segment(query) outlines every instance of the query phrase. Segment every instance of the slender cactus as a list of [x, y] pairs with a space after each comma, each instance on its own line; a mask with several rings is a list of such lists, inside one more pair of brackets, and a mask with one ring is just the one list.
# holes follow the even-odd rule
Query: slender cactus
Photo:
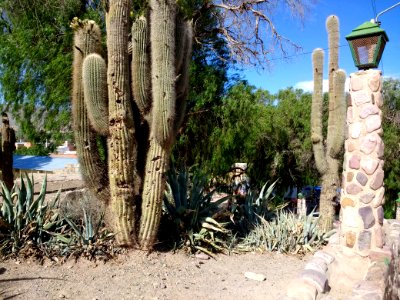
[[[106, 9], [107, 45], [107, 64], [100, 55], [101, 51], [94, 46], [77, 56], [78, 62], [74, 62], [74, 90], [79, 90], [79, 97], [73, 101], [85, 106], [74, 117], [77, 124], [85, 124], [85, 132], [99, 134], [107, 136], [108, 152], [107, 170], [100, 174], [107, 179], [107, 191], [109, 191], [109, 222], [115, 232], [119, 244], [151, 250], [155, 242], [160, 221], [162, 204], [169, 158], [174, 140], [186, 109], [185, 103], [188, 89], [188, 66], [191, 54], [192, 36], [192, 23], [183, 19], [175, 0], [151, 0], [147, 15], [138, 17], [130, 24], [130, 0], [110, 0]], [[94, 40], [87, 27], [93, 22], [75, 20], [72, 25], [76, 32], [75, 37], [81, 44], [90, 45], [101, 39], [97, 35]], [[81, 143], [78, 153], [84, 173], [92, 174], [93, 157], [86, 156], [84, 139], [78, 138], [76, 143]], [[93, 185], [92, 190], [96, 193], [101, 187], [101, 181], [97, 179], [97, 185]], [[93, 147], [90, 152], [96, 151]]]
[[7, 114], [3, 112], [1, 117], [2, 117], [1, 139], [0, 152], [0, 167], [1, 175], [0, 179], [4, 182], [9, 190], [11, 190], [13, 186], [14, 182], [13, 169], [13, 153], [15, 150], [15, 142], [16, 142], [14, 129], [11, 128], [9, 124], [9, 119]]
[[326, 24], [329, 42], [329, 111], [327, 135], [325, 140], [323, 134], [322, 114], [323, 108], [323, 66], [324, 54], [322, 49], [315, 49], [312, 54], [314, 85], [314, 90], [312, 100], [311, 125], [311, 137], [313, 145], [313, 151], [317, 169], [322, 177], [322, 190], [320, 200], [320, 205], [321, 225], [324, 230], [329, 230], [333, 227], [334, 213], [333, 202], [336, 196], [339, 185], [339, 165], [340, 161], [339, 156], [343, 147], [344, 139], [345, 121], [346, 107], [344, 85], [345, 85], [346, 75], [343, 70], [338, 69], [339, 22], [337, 16], [328, 16]]

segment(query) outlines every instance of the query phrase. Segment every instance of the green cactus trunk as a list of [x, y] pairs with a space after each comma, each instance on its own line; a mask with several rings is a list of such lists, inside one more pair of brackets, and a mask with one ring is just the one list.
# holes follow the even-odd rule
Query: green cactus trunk
[[14, 130], [9, 126], [9, 119], [7, 113], [2, 113], [2, 121], [1, 136], [0, 159], [0, 167], [1, 175], [0, 179], [4, 182], [8, 189], [11, 190], [13, 186], [14, 182], [13, 167], [13, 153], [15, 150], [15, 142], [16, 142]]
[[[92, 133], [92, 129], [108, 138], [108, 172], [100, 173], [108, 179], [107, 188], [110, 192], [109, 210], [109, 224], [116, 234], [117, 242], [121, 245], [138, 247], [150, 251], [156, 241], [161, 214], [162, 203], [166, 179], [165, 173], [167, 169], [173, 142], [184, 115], [188, 86], [188, 65], [191, 53], [192, 35], [191, 23], [183, 20], [176, 2], [171, 0], [152, 0], [146, 16], [137, 17], [130, 25], [130, 0], [109, 0], [106, 13], [107, 41], [107, 65], [98, 54], [92, 54], [95, 50], [84, 52], [83, 70], [76, 69], [84, 75], [74, 77], [75, 85], [83, 88], [84, 102], [86, 106], [81, 114], [75, 114], [79, 124], [85, 121], [86, 130]], [[86, 36], [88, 21], [75, 20], [71, 25], [76, 31], [76, 36]], [[80, 165], [85, 169], [92, 165], [81, 145], [78, 154], [85, 163]], [[106, 69], [107, 86], [104, 82]], [[92, 191], [101, 188], [97, 186]], [[82, 139], [77, 140], [82, 143]]]
[[344, 71], [338, 69], [339, 22], [337, 16], [330, 16], [327, 20], [327, 27], [330, 53], [329, 58], [329, 110], [327, 136], [325, 141], [323, 134], [322, 116], [323, 100], [323, 91], [322, 87], [323, 79], [323, 64], [324, 54], [322, 49], [315, 49], [312, 56], [314, 75], [314, 89], [312, 101], [311, 124], [311, 137], [313, 145], [314, 156], [317, 168], [322, 177], [322, 189], [320, 199], [320, 224], [323, 230], [328, 231], [333, 228], [334, 214], [334, 209], [333, 205], [339, 185], [339, 173], [340, 155], [344, 142], [345, 118], [346, 109], [344, 88], [346, 76]]

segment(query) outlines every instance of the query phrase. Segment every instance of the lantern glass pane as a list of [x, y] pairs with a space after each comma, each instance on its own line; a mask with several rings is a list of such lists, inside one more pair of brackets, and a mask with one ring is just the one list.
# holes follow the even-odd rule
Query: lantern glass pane
[[376, 56], [375, 55], [377, 45], [379, 40], [378, 36], [372, 36], [364, 38], [356, 39], [352, 41], [353, 47], [357, 60], [358, 64], [362, 65], [367, 64], [373, 63]]

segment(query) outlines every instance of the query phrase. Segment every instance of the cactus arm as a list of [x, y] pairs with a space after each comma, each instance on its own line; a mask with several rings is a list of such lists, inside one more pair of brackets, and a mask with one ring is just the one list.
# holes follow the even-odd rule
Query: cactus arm
[[332, 15], [327, 18], [326, 23], [326, 28], [328, 35], [329, 59], [329, 70], [328, 68], [329, 76], [329, 96], [331, 100], [334, 96], [334, 81], [333, 79], [334, 73], [338, 68], [339, 43], [339, 21], [337, 16]]
[[82, 81], [82, 65], [84, 57], [92, 52], [101, 53], [100, 28], [92, 21], [81, 21], [75, 18], [70, 26], [75, 30], [73, 56], [73, 82], [72, 105], [73, 124], [74, 134], [80, 168], [83, 179], [90, 190], [101, 200], [105, 202], [109, 201], [108, 180], [106, 173], [106, 166], [101, 160], [97, 147], [96, 134], [93, 129], [89, 126], [89, 121], [86, 108], [84, 104], [84, 95]]
[[151, 102], [149, 94], [150, 88], [150, 79], [151, 77], [150, 72], [148, 46], [149, 41], [148, 36], [148, 27], [147, 20], [143, 15], [133, 22], [132, 27], [132, 59], [131, 63], [132, 85], [132, 91], [134, 100], [143, 116], [149, 111]]
[[95, 52], [85, 57], [82, 68], [83, 72], [84, 99], [91, 125], [100, 134], [104, 136], [108, 136], [108, 119], [107, 86], [107, 75], [106, 64], [103, 58]]
[[108, 66], [107, 73], [109, 102], [109, 138], [108, 157], [111, 200], [111, 209], [114, 220], [112, 221], [116, 229], [116, 238], [119, 245], [132, 246], [136, 244], [135, 220], [136, 214], [136, 205], [134, 197], [135, 192], [134, 185], [134, 177], [136, 165], [136, 151], [135, 132], [130, 91], [131, 87], [129, 79], [130, 68], [128, 50], [127, 50], [129, 30], [129, 25], [128, 18], [130, 10], [130, 1], [126, 0], [109, 0], [109, 10], [106, 12], [107, 32]]
[[325, 153], [323, 141], [322, 126], [322, 115], [323, 93], [323, 67], [324, 53], [322, 49], [314, 49], [312, 56], [313, 69], [314, 87], [312, 98], [311, 125], [311, 136], [313, 147], [314, 156], [316, 164], [318, 171], [322, 174], [326, 173], [327, 169], [327, 164], [325, 158]]
[[189, 89], [189, 67], [192, 50], [193, 35], [192, 22], [185, 21], [181, 18], [177, 18], [176, 37], [176, 55], [177, 61], [176, 65], [177, 75], [178, 73], [176, 84], [176, 112], [175, 129], [175, 133], [177, 133], [183, 121], [186, 111], [186, 106]]
[[345, 97], [345, 88], [346, 74], [344, 70], [338, 69], [334, 74], [333, 81], [334, 79], [334, 89], [333, 108], [330, 112], [330, 117], [331, 115], [335, 116], [335, 121], [329, 128], [328, 126], [327, 145], [328, 153], [331, 157], [336, 158], [338, 157], [342, 149], [344, 141], [345, 131], [346, 102]]
[[175, 32], [176, 2], [171, 0], [150, 0], [151, 12], [151, 23], [150, 34], [151, 46], [152, 88], [153, 102], [152, 113], [151, 132], [153, 132], [153, 136], [161, 145], [170, 146], [174, 136], [175, 104], [176, 99], [175, 88]]

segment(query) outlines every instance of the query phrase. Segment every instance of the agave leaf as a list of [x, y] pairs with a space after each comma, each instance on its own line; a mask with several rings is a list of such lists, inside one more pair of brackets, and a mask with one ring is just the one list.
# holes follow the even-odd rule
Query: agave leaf
[[208, 229], [209, 229], [223, 233], [227, 232], [226, 231], [226, 230], [222, 228], [222, 229], [216, 226], [211, 225], [210, 223], [204, 222], [203, 221], [202, 226], [203, 228]]
[[74, 222], [67, 217], [64, 217], [65, 220], [70, 226], [81, 240], [84, 240], [84, 238], [82, 234], [82, 233]]
[[211, 252], [205, 248], [200, 246], [194, 246], [194, 248], [202, 252], [215, 259], [216, 259], [216, 256]]

